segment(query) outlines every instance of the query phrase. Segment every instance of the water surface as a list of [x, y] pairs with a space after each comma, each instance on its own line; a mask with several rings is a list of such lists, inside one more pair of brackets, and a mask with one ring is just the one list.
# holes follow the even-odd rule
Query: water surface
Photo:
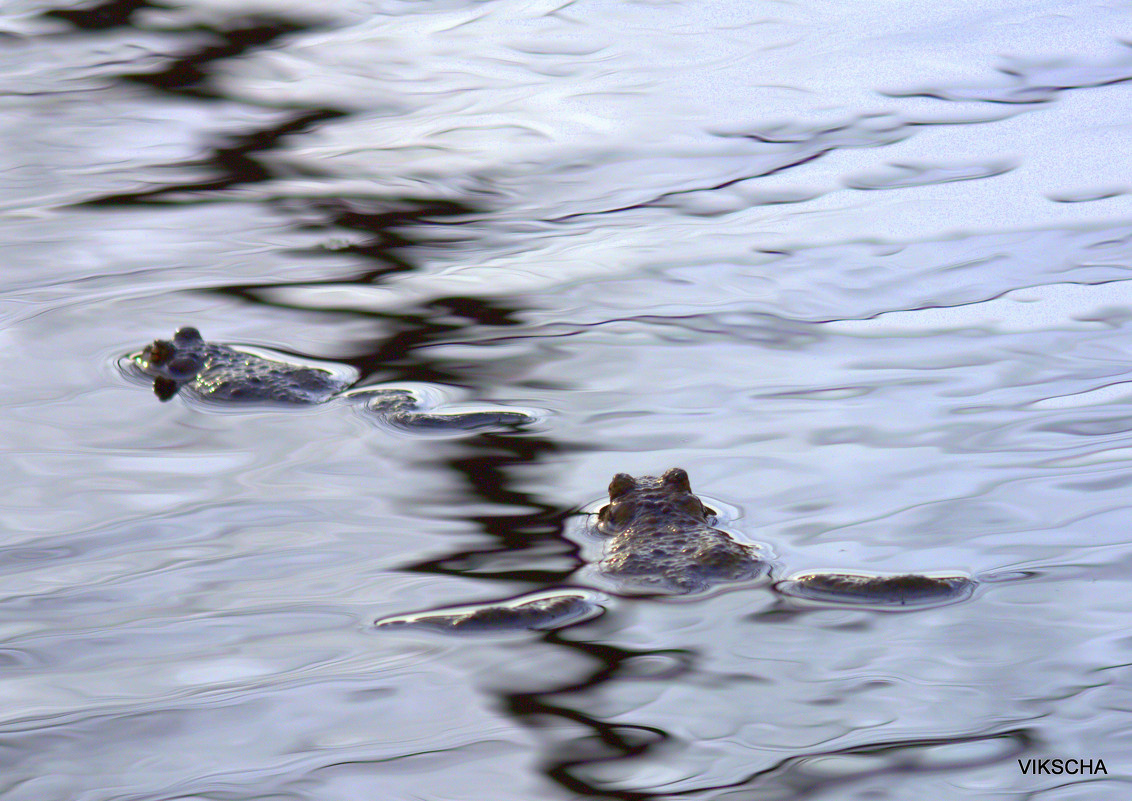
[[[0, 411], [4, 492], [0, 513], [0, 797], [6, 800], [434, 799], [1110, 799], [1129, 778], [1129, 607], [1132, 360], [1132, 188], [1130, 11], [1121, 3], [1047, 2], [844, 4], [559, 1], [285, 2], [111, 0], [97, 5], [23, 0], [6, 5], [0, 41], [3, 171], [0, 356], [7, 379]], [[764, 586], [671, 600], [620, 595], [586, 564], [601, 549], [584, 525], [614, 473], [655, 474], [680, 465], [737, 536], [773, 552], [777, 570], [961, 571], [982, 581], [969, 601], [910, 613], [791, 606]], [[385, 427], [343, 399], [304, 409], [222, 409], [156, 398], [119, 368], [123, 356], [185, 324], [211, 338], [339, 364], [365, 384], [424, 384], [449, 400], [546, 410], [528, 427], [435, 437]], [[600, 594], [606, 613], [566, 630], [474, 638], [373, 630], [374, 618], [571, 586]], [[1022, 775], [1018, 759], [1104, 759], [1106, 775]]]

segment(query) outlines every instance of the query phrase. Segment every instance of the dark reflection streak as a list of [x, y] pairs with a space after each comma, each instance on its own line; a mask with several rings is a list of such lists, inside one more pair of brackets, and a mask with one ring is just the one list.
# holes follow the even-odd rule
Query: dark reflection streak
[[[506, 299], [450, 297], [436, 298], [420, 306], [391, 313], [321, 306], [315, 308], [265, 297], [262, 293], [292, 286], [304, 288], [321, 285], [341, 285], [344, 281], [338, 277], [308, 282], [224, 286], [199, 291], [232, 298], [251, 304], [343, 316], [353, 320], [368, 319], [374, 321], [375, 332], [372, 339], [365, 342], [363, 355], [329, 354], [322, 355], [354, 367], [360, 374], [358, 385], [391, 381], [416, 381], [478, 387], [473, 366], [463, 362], [455, 364], [430, 352], [428, 346], [461, 342], [454, 334], [467, 331], [474, 326], [504, 327], [522, 325], [517, 316], [520, 307], [507, 305]], [[363, 277], [353, 279], [360, 283], [367, 279]]]
[[[243, 19], [226, 27], [197, 24], [176, 28], [159, 28], [163, 34], [179, 34], [197, 38], [204, 33], [215, 41], [182, 54], [171, 56], [153, 55], [164, 60], [164, 65], [156, 72], [146, 72], [140, 67], [106, 76], [125, 82], [143, 85], [161, 93], [207, 101], [228, 99], [209, 88], [210, 67], [217, 61], [234, 58], [269, 46], [283, 37], [316, 29], [317, 26], [277, 17], [262, 16]], [[344, 116], [346, 112], [333, 108], [287, 109], [289, 117], [270, 127], [232, 137], [216, 146], [206, 158], [168, 165], [176, 168], [203, 167], [216, 169], [220, 177], [161, 186], [152, 189], [101, 196], [75, 205], [100, 207], [165, 202], [185, 202], [185, 198], [176, 196], [196, 192], [220, 192], [236, 186], [269, 181], [275, 176], [253, 154], [274, 150], [285, 136], [309, 130], [313, 125]], [[43, 16], [65, 20], [80, 29], [97, 31], [126, 26], [144, 28], [133, 24], [132, 18], [137, 11], [148, 8], [166, 10], [170, 7], [139, 0], [113, 0], [89, 9], [46, 11]]]
[[[803, 136], [779, 138], [766, 134], [747, 132], [725, 131], [718, 131], [712, 132], [715, 137], [726, 139], [746, 139], [765, 144], [803, 145], [831, 135], [850, 131], [852, 126], [845, 124], [841, 124], [806, 132]], [[867, 114], [863, 118], [877, 117], [881, 115]]]
[[[317, 222], [307, 223], [304, 228], [325, 231], [340, 229], [362, 233], [366, 239], [334, 250], [333, 254], [352, 254], [387, 266], [358, 274], [351, 280], [372, 282], [389, 273], [412, 270], [415, 266], [399, 255], [399, 251], [419, 246], [421, 242], [409, 235], [408, 231], [432, 224], [440, 219], [451, 225], [452, 220], [476, 214], [480, 210], [465, 202], [437, 199], [426, 200], [391, 198], [384, 201], [384, 207], [377, 210], [366, 210], [360, 201], [353, 202], [343, 199], [308, 201], [303, 208], [298, 209], [300, 214], [313, 211], [323, 218]], [[305, 251], [313, 255], [326, 256], [329, 251], [319, 249]], [[296, 205], [299, 201], [291, 199], [288, 205]], [[371, 200], [370, 205], [381, 201]]]
[[[267, 46], [284, 36], [315, 29], [314, 25], [266, 15], [246, 18], [232, 27], [222, 28], [199, 24], [175, 28], [160, 28], [161, 33], [194, 34], [207, 34], [220, 41], [168, 59], [165, 67], [158, 72], [138, 72], [119, 75], [122, 80], [143, 84], [167, 93], [217, 100], [220, 96], [205, 87], [209, 75], [205, 68], [213, 62], [242, 55], [250, 51]], [[58, 9], [46, 11], [43, 16], [63, 20], [82, 30], [99, 31], [120, 27], [145, 28], [133, 23], [132, 17], [138, 10], [151, 9], [170, 11], [171, 7], [142, 0], [111, 0], [106, 3], [85, 9]]]
[[575, 650], [598, 662], [598, 669], [581, 681], [547, 690], [524, 693], [500, 694], [502, 706], [519, 722], [539, 727], [541, 718], [555, 718], [576, 723], [592, 731], [595, 742], [579, 738], [569, 747], [557, 747], [554, 758], [545, 761], [543, 770], [548, 779], [570, 791], [595, 798], [618, 799], [622, 801], [651, 801], [664, 795], [631, 790], [618, 790], [601, 787], [576, 775], [576, 768], [606, 762], [643, 756], [660, 744], [670, 739], [668, 733], [656, 727], [606, 722], [577, 710], [546, 700], [555, 695], [588, 691], [615, 679], [627, 660], [656, 653], [650, 650], [632, 651], [609, 645], [563, 639], [559, 632], [549, 632], [544, 638], [545, 643]]
[[655, 203], [667, 198], [687, 194], [723, 189], [740, 183], [758, 178], [771, 176], [783, 171], [807, 164], [820, 158], [837, 149], [838, 148], [829, 147], [792, 162], [758, 173], [728, 180], [712, 186], [678, 190], [663, 194], [651, 202]]
[[[998, 105], [1039, 106], [1052, 102], [1059, 93], [1083, 89], [1099, 88], [1132, 82], [1132, 75], [1123, 75], [1115, 77], [1081, 81], [1076, 83], [1049, 83], [1043, 84], [1027, 83], [1029, 76], [1026, 72], [1009, 68], [998, 68], [999, 72], [1015, 79], [1017, 84], [999, 89], [986, 88], [987, 96], [979, 96], [973, 93], [969, 96], [965, 96], [960, 92], [950, 92], [940, 89], [927, 89], [902, 92], [879, 92], [884, 96], [895, 98], [925, 98], [941, 100], [946, 102], [983, 103]], [[1126, 46], [1132, 46], [1130, 42], [1120, 42]], [[997, 95], [989, 95], [993, 91], [999, 91]]]
[[[563, 535], [565, 522], [576, 510], [564, 509], [514, 487], [511, 467], [529, 467], [564, 449], [562, 444], [529, 435], [484, 434], [463, 440], [447, 466], [462, 477], [474, 497], [518, 514], [478, 515], [471, 519], [499, 545], [495, 552], [511, 560], [528, 549], [551, 546], [556, 558], [568, 557], [568, 566], [559, 570], [496, 571], [486, 574], [499, 580], [537, 581], [549, 586], [561, 584], [582, 562], [578, 546]], [[399, 368], [401, 377], [425, 381], [466, 380], [455, 368], [430, 357], [423, 346], [447, 340], [470, 323], [497, 327], [517, 325], [518, 307], [476, 299], [449, 297], [432, 300], [412, 314], [368, 315], [384, 323], [395, 322], [399, 330], [379, 337], [373, 351], [351, 363], [366, 376]], [[216, 167], [221, 177], [104, 196], [81, 205], [106, 206], [187, 202], [177, 194], [224, 191], [238, 185], [270, 181], [274, 175], [253, 155], [275, 148], [284, 136], [309, 129], [313, 125], [344, 115], [339, 109], [303, 109], [272, 127], [235, 137], [215, 147], [209, 157], [184, 166]], [[655, 728], [609, 724], [547, 700], [545, 692], [505, 697], [504, 706], [520, 717], [549, 716], [571, 720], [592, 731], [606, 753], [598, 756], [561, 754], [545, 770], [553, 782], [596, 796], [642, 801], [654, 796], [633, 792], [605, 793], [573, 774], [574, 767], [597, 761], [641, 756], [668, 736]], [[345, 202], [309, 204], [317, 211], [329, 212], [330, 225], [365, 233], [370, 239], [343, 250], [384, 265], [360, 276], [370, 281], [390, 270], [411, 268], [392, 251], [419, 245], [404, 229], [428, 224], [431, 218], [456, 216], [472, 212], [467, 206], [438, 200], [402, 209], [368, 212]], [[301, 28], [289, 22], [259, 20], [227, 31], [210, 31], [222, 41], [177, 57], [157, 73], [119, 76], [121, 80], [144, 85], [160, 92], [209, 101], [218, 98], [207, 86], [209, 64], [262, 47]], [[570, 643], [551, 633], [546, 642], [583, 651], [603, 665], [575, 690], [609, 681], [631, 652], [606, 646]], [[111, 2], [91, 11], [56, 15], [79, 27], [106, 28], [126, 24], [145, 3]], [[405, 569], [422, 572], [465, 573], [452, 562], [490, 560], [492, 552], [469, 552], [411, 565]], [[256, 303], [267, 303], [257, 292], [285, 285], [221, 287], [212, 291]], [[571, 687], [561, 687], [548, 694], [570, 691]], [[341, 310], [356, 316], [357, 310]]]
[[1093, 281], [1065, 280], [1033, 285], [1013, 287], [983, 298], [953, 303], [930, 303], [919, 306], [887, 309], [866, 316], [825, 318], [798, 322], [817, 325], [839, 322], [859, 322], [875, 320], [891, 314], [938, 309], [954, 309], [990, 303], [1014, 292], [1059, 285], [1070, 285], [1091, 287], [1128, 282], [1132, 279], [1124, 278], [1116, 278]]
[[[921, 98], [955, 102], [978, 102], [997, 105], [1014, 106], [1039, 106], [1051, 103], [1054, 98], [1050, 96], [1027, 98], [958, 98], [949, 96], [942, 92], [937, 92], [930, 90], [902, 93], [881, 93], [882, 95], [898, 99], [909, 98]], [[1054, 90], [1050, 86], [1051, 94]], [[1066, 87], [1070, 88], [1081, 88], [1079, 87]]]
[[220, 178], [163, 186], [143, 191], [106, 195], [76, 204], [80, 207], [122, 206], [166, 201], [175, 202], [166, 196], [190, 192], [221, 191], [240, 185], [267, 181], [273, 177], [251, 153], [264, 153], [276, 148], [280, 140], [287, 135], [308, 130], [313, 124], [343, 116], [343, 112], [330, 109], [316, 109], [295, 116], [272, 128], [234, 137], [228, 145], [215, 148], [209, 157], [191, 162], [180, 162], [177, 166], [218, 166], [222, 174]]
[[169, 6], [144, 0], [110, 0], [107, 2], [80, 9], [55, 9], [44, 12], [43, 16], [50, 18], [63, 20], [80, 29], [87, 30], [103, 30], [130, 25], [132, 16], [136, 11], [144, 9], [170, 10]]
[[311, 29], [315, 26], [301, 25], [288, 20], [264, 17], [250, 19], [242, 26], [227, 30], [218, 30], [205, 27], [201, 29], [219, 36], [221, 42], [176, 57], [160, 72], [125, 75], [123, 79], [143, 84], [162, 91], [182, 95], [213, 99], [221, 97], [204, 86], [209, 73], [203, 68], [215, 61], [235, 57], [265, 46], [284, 36]]
[[[830, 320], [813, 321], [782, 317], [765, 312], [746, 311], [741, 312], [658, 315], [636, 315], [613, 317], [590, 323], [578, 323], [567, 321], [549, 323], [537, 328], [528, 326], [522, 334], [502, 334], [498, 336], [477, 338], [473, 341], [478, 345], [519, 342], [527, 339], [544, 340], [573, 337], [582, 332], [626, 323], [704, 333], [738, 336], [742, 332], [744, 339], [757, 341], [767, 344], [799, 337], [817, 337], [822, 333], [813, 326]], [[741, 328], [737, 321], [740, 314], [744, 322]], [[726, 315], [727, 321], [720, 320]]]
[[[890, 308], [863, 316], [819, 317], [811, 319], [784, 317], [766, 312], [752, 311], [741, 311], [742, 318], [747, 321], [746, 331], [762, 328], [769, 334], [818, 336], [824, 333], [815, 326], [841, 322], [862, 322], [875, 320], [893, 314], [940, 309], [955, 309], [977, 306], [997, 300], [1017, 291], [1064, 285], [1094, 287], [1129, 282], [1128, 277], [1090, 281], [1066, 280], [1016, 287], [971, 300], [952, 303], [929, 303], [919, 306]], [[476, 344], [505, 343], [533, 339], [539, 340], [574, 336], [583, 331], [594, 330], [607, 326], [629, 323], [662, 327], [675, 327], [681, 330], [715, 333], [735, 334], [737, 329], [734, 319], [737, 312], [707, 313], [660, 315], [650, 314], [611, 317], [591, 323], [575, 323], [565, 320], [549, 323], [538, 329], [528, 327], [523, 334], [502, 334], [498, 337], [477, 339]], [[767, 254], [789, 256], [789, 252], [762, 250]], [[731, 318], [730, 322], [717, 322], [722, 315]]]
[[720, 190], [740, 183], [774, 175], [780, 172], [807, 164], [824, 156], [839, 148], [829, 147], [796, 160], [764, 171], [731, 179], [715, 185], [678, 190], [664, 193], [650, 200], [625, 206], [594, 211], [580, 212], [544, 220], [548, 223], [559, 223], [592, 216], [612, 214], [659, 206], [667, 199], [683, 195]]
[[[499, 546], [484, 549], [453, 552], [437, 558], [420, 561], [403, 566], [406, 571], [432, 574], [463, 575], [474, 572], [475, 577], [511, 581], [537, 582], [545, 587], [560, 586], [583, 564], [579, 546], [564, 535], [565, 521], [578, 512], [574, 509], [564, 509], [540, 499], [529, 492], [514, 489], [509, 469], [515, 466], [530, 467], [563, 450], [563, 445], [552, 440], [528, 435], [516, 436], [494, 433], [463, 440], [458, 455], [444, 461], [446, 467], [461, 477], [474, 498], [495, 506], [533, 511], [517, 514], [484, 515], [468, 517]], [[571, 565], [561, 570], [503, 569], [494, 571], [480, 569], [479, 565], [490, 560], [495, 553], [513, 563], [516, 555], [535, 548], [542, 554], [552, 550], [556, 558], [569, 557]], [[476, 564], [472, 572], [463, 565]]]
[[[218, 176], [97, 197], [74, 205], [94, 207], [196, 203], [201, 193], [216, 193], [214, 200], [224, 200], [223, 193], [237, 186], [266, 183], [278, 177], [257, 155], [277, 149], [284, 137], [308, 131], [315, 125], [346, 116], [346, 112], [330, 107], [290, 110], [291, 116], [270, 127], [227, 138], [212, 148], [203, 158], [167, 165], [172, 168], [202, 168], [214, 171]], [[366, 240], [334, 250], [333, 255], [353, 254], [382, 266], [361, 272], [354, 280], [374, 282], [386, 274], [415, 269], [397, 251], [421, 245], [405, 231], [430, 224], [434, 219], [469, 216], [477, 211], [467, 204], [443, 199], [420, 200], [395, 198], [383, 201], [390, 207], [371, 212], [358, 203], [342, 199], [308, 201], [306, 212], [313, 210], [325, 218], [318, 223], [305, 226], [299, 221], [297, 228], [340, 228], [365, 233]], [[205, 34], [217, 41], [173, 57], [157, 72], [145, 73], [139, 68], [115, 76], [122, 81], [139, 84], [164, 93], [206, 101], [224, 99], [209, 87], [210, 68], [216, 61], [234, 58], [271, 45], [282, 37], [315, 28], [282, 18], [260, 16], [222, 26], [193, 25], [177, 29], [161, 28], [162, 33]], [[47, 12], [76, 26], [103, 29], [128, 24], [137, 10], [151, 7], [143, 0], [128, 2], [113, 1], [88, 10]], [[314, 167], [292, 169], [297, 174], [322, 176]], [[296, 201], [276, 201], [286, 214]], [[324, 256], [331, 252], [322, 249], [302, 251]]]
[[[737, 782], [681, 791], [680, 796], [695, 796], [738, 788], [745, 788], [757, 793], [757, 798], [787, 801], [817, 796], [830, 797], [830, 789], [889, 774], [920, 774], [955, 771], [957, 763], [944, 759], [935, 764], [917, 758], [919, 750], [963, 744], [1002, 740], [1010, 741], [1013, 747], [1005, 753], [996, 753], [983, 757], [963, 757], [961, 768], [968, 770], [1012, 760], [1032, 749], [1039, 741], [1029, 730], [1020, 728], [986, 735], [928, 738], [856, 746], [824, 752], [818, 752], [789, 757], [766, 769], [756, 772]], [[813, 760], [842, 756], [889, 757], [889, 765], [875, 769], [831, 775], [828, 771], [811, 772], [806, 769]]]

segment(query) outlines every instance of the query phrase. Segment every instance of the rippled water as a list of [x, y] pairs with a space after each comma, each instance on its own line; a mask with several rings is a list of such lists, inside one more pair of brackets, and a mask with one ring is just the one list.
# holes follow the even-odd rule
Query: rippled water
[[[1126, 4], [1065, 2], [812, 3], [406, 0], [109, 0], [101, 5], [12, 0], [0, 22], [3, 401], [0, 579], [0, 796], [5, 800], [346, 799], [1113, 799], [1125, 793], [1132, 759], [1130, 593], [1132, 459], [1132, 109], [1132, 13]], [[772, 550], [778, 570], [957, 571], [980, 577], [980, 589], [964, 603], [903, 613], [789, 606], [764, 587], [667, 600], [617, 595], [585, 562], [600, 550], [584, 526], [613, 473], [654, 474], [680, 465], [737, 535]], [[163, 404], [119, 368], [122, 356], [189, 323], [210, 338], [336, 364], [369, 384], [415, 384], [456, 401], [546, 410], [526, 428], [429, 437], [378, 425], [344, 400], [298, 410]], [[601, 594], [605, 614], [564, 630], [472, 638], [373, 629], [375, 618], [565, 587]], [[1107, 774], [1027, 775], [1018, 765], [1031, 757], [1104, 760]]]

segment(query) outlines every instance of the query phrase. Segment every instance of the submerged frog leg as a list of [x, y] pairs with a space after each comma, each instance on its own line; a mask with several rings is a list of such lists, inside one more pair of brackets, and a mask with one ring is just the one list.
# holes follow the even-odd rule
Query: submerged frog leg
[[527, 601], [517, 600], [478, 606], [462, 607], [380, 619], [374, 622], [376, 627], [409, 627], [453, 634], [484, 633], [497, 633], [527, 630], [545, 630], [557, 628], [599, 615], [604, 609], [587, 595], [579, 593], [565, 593], [557, 595], [541, 597]]
[[959, 575], [934, 576], [921, 574], [873, 575], [845, 572], [815, 571], [796, 575], [775, 585], [775, 589], [786, 595], [806, 600], [837, 604], [908, 608], [946, 604], [964, 600], [973, 593], [976, 583], [972, 578]]

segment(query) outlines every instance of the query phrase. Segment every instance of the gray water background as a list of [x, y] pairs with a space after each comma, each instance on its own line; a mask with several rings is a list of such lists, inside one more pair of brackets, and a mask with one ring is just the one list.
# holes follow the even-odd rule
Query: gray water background
[[[8, 0], [0, 20], [0, 283], [0, 444], [0, 797], [7, 801], [470, 799], [1112, 799], [1126, 796], [1132, 768], [1130, 599], [1132, 444], [1132, 7], [1118, 2], [685, 2], [117, 0], [99, 6]], [[696, 490], [728, 513], [729, 531], [772, 549], [779, 569], [960, 570], [985, 579], [970, 601], [916, 612], [790, 608], [765, 589], [738, 589], [673, 602], [615, 597], [602, 618], [559, 632], [465, 639], [373, 630], [375, 617], [595, 582], [585, 524], [614, 472], [650, 474], [684, 466]], [[189, 323], [213, 338], [351, 366], [365, 383], [422, 382], [457, 400], [546, 409], [527, 430], [421, 437], [381, 426], [344, 402], [291, 412], [162, 403], [119, 369], [122, 356]], [[1019, 758], [1104, 759], [1107, 775], [1022, 775]]]

